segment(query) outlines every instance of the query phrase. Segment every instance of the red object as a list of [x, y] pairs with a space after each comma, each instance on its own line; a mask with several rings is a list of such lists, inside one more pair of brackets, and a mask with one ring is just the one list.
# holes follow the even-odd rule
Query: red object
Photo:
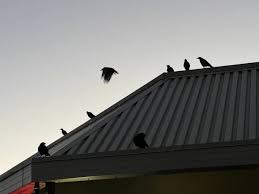
[[11, 194], [32, 194], [34, 189], [34, 183], [32, 183], [34, 182], [30, 183], [20, 188], [15, 191], [10, 193]]

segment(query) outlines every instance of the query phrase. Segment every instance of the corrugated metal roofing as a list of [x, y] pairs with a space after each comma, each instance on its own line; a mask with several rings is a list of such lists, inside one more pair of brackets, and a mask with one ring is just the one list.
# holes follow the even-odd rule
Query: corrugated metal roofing
[[97, 124], [63, 149], [54, 155], [66, 155], [136, 149], [132, 141], [133, 136], [137, 133], [142, 132], [146, 133], [146, 140], [150, 147], [157, 147], [179, 145], [184, 145], [234, 141], [241, 140], [257, 139], [259, 135], [259, 63], [230, 66], [165, 74], [161, 75], [160, 79], [156, 79], [151, 82], [143, 89], [138, 91], [121, 105], [113, 110], [111, 115]]
[[[148, 144], [152, 147], [168, 147], [176, 145], [174, 148], [178, 147], [182, 145], [186, 147], [193, 147], [208, 143], [213, 143], [219, 145], [223, 142], [234, 145], [238, 142], [248, 145], [249, 140], [259, 139], [259, 63], [251, 63], [247, 64], [217, 67], [209, 69], [202, 69], [163, 74], [158, 77], [90, 120], [75, 129], [65, 136], [52, 143], [48, 147], [52, 156], [63, 155], [81, 154], [99, 152], [136, 149], [132, 142], [133, 136], [139, 132], [145, 132]], [[31, 158], [39, 156], [37, 152], [36, 154], [16, 166], [0, 176], [0, 193], [8, 193], [32, 181], [31, 172]]]

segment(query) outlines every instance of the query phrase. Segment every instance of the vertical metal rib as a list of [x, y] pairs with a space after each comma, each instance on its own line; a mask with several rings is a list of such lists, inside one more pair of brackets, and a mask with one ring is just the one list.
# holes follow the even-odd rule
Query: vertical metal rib
[[226, 107], [225, 112], [225, 117], [224, 117], [226, 121], [226, 127], [224, 126], [221, 127], [224, 129], [221, 129], [225, 131], [221, 133], [224, 140], [225, 141], [230, 141], [232, 137], [233, 125], [234, 117], [235, 113], [237, 90], [238, 76], [238, 72], [234, 72], [232, 76], [233, 77], [232, 79], [231, 86], [229, 90], [228, 95], [230, 96], [229, 101], [226, 102], [228, 109]]
[[195, 83], [194, 84], [192, 88], [191, 93], [193, 95], [189, 95], [189, 99], [186, 104], [184, 108], [186, 110], [182, 117], [182, 122], [181, 120], [182, 126], [178, 130], [175, 143], [176, 145], [180, 145], [184, 144], [187, 132], [188, 132], [191, 121], [193, 117], [193, 114], [197, 99], [198, 95], [200, 91], [201, 83], [201, 79], [197, 79], [196, 77], [192, 77], [190, 81], [191, 82]]
[[[215, 129], [216, 131], [215, 127], [217, 122], [217, 117], [219, 108], [220, 98], [222, 94], [223, 85], [224, 75], [224, 74], [220, 73], [222, 74], [216, 74], [219, 76], [219, 80], [217, 92], [215, 98], [216, 98], [214, 106], [214, 110], [212, 116], [211, 124], [208, 136], [208, 138], [207, 142], [213, 142], [213, 136], [215, 133]], [[215, 84], [217, 82], [216, 80]]]
[[177, 88], [180, 84], [179, 83], [180, 79], [178, 78], [171, 80], [171, 84], [169, 89], [171, 94], [169, 98], [168, 96], [169, 103], [167, 107], [165, 108], [165, 112], [160, 123], [158, 127], [159, 129], [158, 131], [157, 129], [156, 139], [155, 137], [153, 141], [152, 144], [153, 147], [159, 147], [163, 141], [164, 135], [165, 137], [166, 130], [170, 122], [170, 121], [175, 109], [176, 103], [178, 100], [176, 91], [178, 91]]
[[[168, 86], [170, 82], [168, 79], [159, 89], [159, 90], [152, 104], [151, 105], [147, 114], [144, 118], [144, 120], [142, 124], [141, 125], [140, 131], [145, 133], [147, 134], [146, 139], [146, 140], [150, 145], [150, 137], [149, 139], [150, 131], [150, 127], [152, 126], [158, 115], [158, 112], [164, 96], [167, 90]], [[127, 148], [129, 146], [133, 147], [132, 139], [133, 139], [134, 134], [130, 133], [131, 136], [130, 137], [131, 141], [129, 143], [131, 144], [124, 144], [123, 148]]]
[[67, 155], [77, 154], [78, 153], [78, 149], [79, 151], [80, 149], [83, 145], [85, 141], [86, 141], [88, 137], [85, 137], [85, 138], [78, 142], [78, 144], [73, 146], [67, 153]]
[[202, 87], [200, 93], [201, 91], [201, 95], [199, 97], [198, 102], [197, 100], [198, 105], [196, 115], [193, 123], [192, 128], [188, 142], [188, 144], [195, 144], [198, 136], [199, 136], [199, 132], [202, 119], [203, 115], [203, 112], [205, 105], [206, 100], [208, 93], [211, 80], [211, 75], [209, 76], [203, 76]]
[[[180, 124], [182, 116], [184, 112], [185, 106], [188, 99], [189, 95], [190, 94], [193, 83], [190, 78], [184, 78], [187, 79], [187, 84], [184, 90], [184, 92], [182, 96], [181, 97], [180, 101], [179, 106], [176, 111], [176, 115], [175, 119], [171, 128], [171, 130], [166, 140], [165, 145], [170, 145], [174, 142], [177, 132], [179, 129]], [[194, 79], [193, 77], [192, 80]]]
[[86, 139], [86, 140], [79, 150], [78, 149], [78, 154], [88, 153], [86, 152], [88, 152], [88, 148], [92, 145], [91, 144], [96, 137], [96, 136], [98, 133], [98, 128], [95, 132], [89, 135], [88, 139]]
[[210, 99], [211, 99], [211, 95], [212, 91], [215, 78], [216, 77], [212, 75], [208, 75], [210, 76], [210, 81], [208, 90], [207, 95], [204, 100], [205, 102], [205, 104], [202, 114], [203, 115], [201, 120], [199, 129], [196, 139], [196, 143], [201, 143], [201, 138], [202, 134], [205, 130], [204, 127], [206, 119], [207, 121], [207, 116], [209, 115], [207, 115]]
[[247, 71], [243, 71], [241, 75], [242, 75], [241, 88], [240, 101], [238, 102], [239, 106], [238, 112], [239, 112], [237, 121], [238, 123], [237, 131], [237, 135], [236, 139], [238, 140], [242, 140], [244, 138], [244, 134], [245, 118], [245, 110], [246, 100], [245, 102], [246, 97], [247, 75]]
[[126, 123], [128, 122], [125, 122], [125, 126], [123, 124], [124, 129], [125, 128], [126, 134], [125, 132], [124, 137], [120, 144], [119, 143], [118, 149], [124, 150], [128, 148], [128, 142], [124, 141], [127, 139], [128, 141], [131, 140], [132, 140], [133, 136], [131, 136], [130, 132], [132, 128], [131, 128], [134, 122], [139, 115], [138, 112], [139, 114], [140, 108], [141, 108], [144, 101], [143, 100], [139, 102], [132, 111], [129, 115], [127, 120], [130, 122]]
[[113, 125], [117, 119], [118, 118], [115, 118], [113, 119], [106, 124], [102, 129], [99, 129], [99, 133], [98, 135], [93, 141], [90, 147], [89, 148], [88, 152], [91, 153], [96, 152], [98, 149], [99, 145], [103, 140], [104, 139], [106, 138], [106, 134], [111, 130]]
[[149, 94], [149, 96], [145, 98], [142, 104], [141, 105], [137, 115], [132, 124], [128, 133], [128, 136], [131, 137], [131, 138], [126, 138], [125, 141], [124, 146], [128, 148], [133, 148], [132, 141], [132, 137], [139, 131], [141, 130], [140, 127], [142, 122], [149, 110], [150, 105], [154, 98], [155, 94], [156, 93], [151, 93], [153, 94]]
[[188, 128], [185, 139], [184, 140], [184, 144], [189, 144], [189, 143], [191, 136], [193, 128], [195, 124], [195, 119], [197, 114], [200, 101], [201, 95], [202, 95], [202, 91], [203, 85], [204, 87], [203, 80], [204, 78], [201, 76], [196, 76], [197, 83], [196, 86], [196, 91], [198, 94], [197, 98], [196, 99], [194, 109], [192, 113], [192, 117], [189, 126], [188, 124]]
[[[121, 129], [117, 135], [116, 139], [114, 139], [114, 141], [112, 145], [110, 146], [109, 151], [113, 151], [116, 150], [120, 143], [125, 133], [125, 128], [123, 128], [123, 125]], [[153, 100], [154, 97], [157, 92], [157, 90], [153, 90], [155, 91], [152, 91], [150, 95], [148, 95], [146, 102], [143, 108], [144, 112], [145, 111], [144, 113], [146, 113], [146, 112], [148, 109]], [[144, 115], [146, 114], [141, 114], [141, 116], [146, 116]]]
[[257, 114], [256, 111], [257, 103], [256, 98], [256, 94], [258, 90], [259, 85], [256, 86], [256, 70], [252, 70], [251, 74], [250, 87], [250, 106], [249, 123], [249, 139], [252, 139], [256, 137], [256, 118]]
[[128, 109], [124, 111], [117, 121], [112, 129], [113, 130], [110, 130], [106, 137], [101, 144], [99, 149], [98, 151], [100, 152], [107, 151], [109, 147], [109, 145], [111, 145], [113, 141], [116, 137], [116, 135], [120, 129], [123, 122], [124, 124], [125, 120], [126, 118], [127, 120], [127, 116], [128, 114], [130, 109], [128, 107]]
[[163, 129], [159, 127], [163, 119], [166, 115], [165, 115], [171, 99], [172, 97], [175, 86], [175, 84], [173, 84], [173, 80], [170, 79], [168, 83], [168, 86], [163, 97], [164, 100], [161, 102], [158, 110], [156, 116], [153, 121], [153, 124], [150, 125], [149, 136], [147, 137], [147, 141], [151, 143], [149, 143], [153, 148], [153, 145], [157, 138], [161, 138], [156, 134]]
[[173, 99], [172, 104], [170, 110], [170, 117], [167, 117], [166, 123], [165, 121], [163, 128], [161, 128], [165, 130], [165, 132], [163, 136], [162, 136], [160, 140], [163, 145], [165, 145], [165, 142], [169, 134], [171, 129], [171, 125], [174, 121], [174, 119], [176, 115], [176, 111], [179, 104], [180, 99], [184, 89], [185, 84], [187, 79], [185, 78], [180, 78], [179, 80], [178, 87], [176, 89], [175, 93], [175, 97]]
[[129, 108], [129, 112], [127, 116], [127, 118], [123, 124], [121, 126], [120, 133], [118, 133], [122, 135], [121, 136], [119, 140], [118, 146], [114, 149], [116, 150], [119, 150], [121, 142], [123, 142], [124, 139], [125, 141], [125, 135], [127, 134], [128, 130], [128, 126], [133, 122], [134, 118], [136, 115], [136, 109], [134, 108], [135, 106], [135, 105]]
[[168, 88], [170, 81], [171, 80], [167, 80], [164, 84], [159, 91], [157, 96], [154, 100], [154, 101], [151, 105], [150, 109], [141, 126], [141, 131], [146, 133], [146, 140], [150, 145], [151, 139], [152, 130], [154, 130], [153, 126], [155, 122], [157, 122], [159, 118], [159, 111], [161, 107], [161, 104], [165, 102], [162, 101], [164, 100], [164, 96]]
[[201, 135], [201, 143], [207, 143], [209, 138], [209, 134], [212, 122], [213, 117], [214, 117], [213, 113], [215, 108], [216, 99], [219, 85], [220, 79], [221, 74], [214, 75], [215, 77], [215, 79], [212, 88], [211, 98], [209, 102], [208, 102], [209, 104], [206, 118], [204, 126], [204, 129]]
[[229, 86], [230, 77], [230, 73], [226, 73], [224, 74], [222, 90], [220, 97], [220, 99], [218, 107], [218, 111], [216, 117], [217, 122], [215, 123], [215, 127], [214, 134], [212, 136], [212, 142], [215, 142], [219, 140], [220, 139], [221, 129], [223, 125], [224, 115], [225, 111], [225, 107], [227, 99], [227, 95]]
[[244, 140], [250, 139], [249, 138], [249, 134], [250, 126], [249, 128], [250, 116], [251, 116], [250, 113], [250, 109], [251, 93], [251, 70], [248, 70], [247, 73], [246, 91], [245, 106], [245, 113], [244, 117], [245, 115], [244, 122], [244, 130], [243, 128], [244, 134]]

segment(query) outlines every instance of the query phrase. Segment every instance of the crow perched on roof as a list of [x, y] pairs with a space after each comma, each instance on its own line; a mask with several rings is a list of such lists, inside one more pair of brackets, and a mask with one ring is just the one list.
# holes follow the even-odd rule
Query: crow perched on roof
[[113, 74], [118, 74], [118, 72], [114, 69], [110, 67], [105, 67], [101, 69], [102, 73], [102, 78], [103, 78], [105, 83], [108, 83], [110, 80]]
[[133, 141], [135, 145], [136, 146], [140, 148], [142, 148], [149, 147], [145, 140], [145, 134], [143, 133], [139, 133], [135, 135], [133, 139]]
[[201, 57], [196, 58], [199, 59], [202, 66], [204, 67], [208, 67], [212, 68], [213, 66], [207, 61], [203, 58]]
[[66, 135], [67, 133], [63, 128], [59, 129], [61, 130], [63, 135]]
[[87, 111], [88, 112], [86, 112], [88, 116], [90, 119], [96, 116], [92, 113]]
[[169, 65], [167, 65], [167, 72], [169, 73], [170, 72], [174, 72], [174, 69]]
[[190, 68], [190, 64], [185, 58], [184, 65], [185, 70], [189, 70]]
[[49, 156], [51, 155], [48, 153], [48, 148], [46, 147], [44, 142], [43, 142], [39, 145], [38, 150], [38, 151], [42, 157], [42, 155]]

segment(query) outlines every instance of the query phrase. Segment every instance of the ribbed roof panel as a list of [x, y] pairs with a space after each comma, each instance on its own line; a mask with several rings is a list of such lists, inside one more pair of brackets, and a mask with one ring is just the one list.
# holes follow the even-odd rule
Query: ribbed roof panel
[[246, 69], [244, 64], [241, 69], [237, 68], [223, 71], [213, 71], [201, 70], [199, 74], [194, 73], [182, 74], [172, 73], [165, 75], [163, 79], [149, 85], [148, 88], [124, 103], [124, 108], [114, 112], [109, 118], [105, 120], [81, 137], [77, 139], [75, 143], [66, 147], [55, 155], [66, 154], [81, 154], [97, 152], [102, 152], [122, 150], [136, 149], [132, 141], [133, 136], [137, 133], [142, 132], [146, 133], [146, 140], [151, 147], [171, 146], [178, 145], [195, 144], [212, 143], [253, 139], [257, 139], [259, 135], [258, 127], [259, 113], [259, 79], [258, 64]]

